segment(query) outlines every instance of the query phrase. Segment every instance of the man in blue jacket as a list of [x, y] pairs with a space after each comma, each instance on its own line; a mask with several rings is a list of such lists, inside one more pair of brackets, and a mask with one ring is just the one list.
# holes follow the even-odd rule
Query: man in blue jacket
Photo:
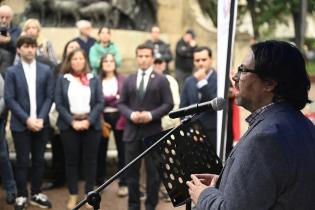
[[48, 116], [53, 100], [53, 94], [54, 84], [52, 72], [48, 66], [35, 61], [35, 57], [37, 44], [35, 39], [25, 36], [21, 36], [17, 42], [17, 51], [21, 58], [21, 62], [16, 65], [9, 67], [6, 72], [5, 85], [5, 101], [8, 108], [11, 112], [11, 119], [10, 126], [12, 133], [17, 158], [16, 169], [17, 197], [15, 203], [15, 210], [22, 210], [26, 208], [27, 204], [28, 192], [27, 188], [28, 172], [29, 155], [31, 152], [32, 160], [31, 194], [30, 203], [43, 208], [51, 208], [51, 204], [48, 200], [46, 195], [42, 194], [40, 189], [42, 179], [44, 172], [44, 154], [47, 138], [49, 122]]
[[[184, 107], [198, 103], [209, 101], [213, 99], [217, 96], [217, 75], [216, 71], [212, 66], [212, 52], [210, 48], [204, 46], [200, 46], [195, 49], [193, 55], [195, 70], [191, 76], [186, 79], [183, 90], [181, 94], [180, 104], [180, 108]], [[216, 112], [208, 111], [203, 113], [197, 117], [204, 129], [209, 139], [216, 149]]]
[[235, 82], [237, 104], [252, 112], [246, 120], [250, 126], [231, 153], [220, 176], [211, 174], [202, 174], [192, 175], [192, 181], [187, 182], [190, 195], [198, 210], [226, 209], [233, 210], [284, 209], [288, 210], [303, 209], [314, 209], [315, 205], [314, 193], [315, 189], [315, 126], [300, 111], [308, 102], [308, 92], [310, 88], [310, 81], [306, 72], [305, 63], [302, 53], [294, 46], [286, 42], [272, 40], [254, 44], [233, 78]]

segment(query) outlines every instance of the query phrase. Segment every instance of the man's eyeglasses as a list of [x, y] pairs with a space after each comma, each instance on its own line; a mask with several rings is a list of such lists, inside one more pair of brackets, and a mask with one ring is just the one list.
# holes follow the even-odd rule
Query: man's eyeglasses
[[244, 65], [240, 65], [238, 68], [237, 76], [238, 80], [243, 72], [248, 72], [258, 74], [258, 72], [253, 69], [246, 68]]

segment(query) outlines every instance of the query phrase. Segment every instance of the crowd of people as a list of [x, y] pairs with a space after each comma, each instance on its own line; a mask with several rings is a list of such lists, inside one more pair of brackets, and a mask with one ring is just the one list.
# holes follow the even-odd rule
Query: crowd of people
[[[97, 39], [91, 36], [92, 23], [84, 19], [76, 23], [80, 35], [68, 41], [64, 47], [62, 58], [58, 60], [51, 41], [42, 36], [40, 20], [31, 18], [22, 23], [21, 27], [12, 24], [13, 10], [8, 6], [3, 4], [0, 8], [0, 73], [0, 115], [0, 171], [3, 187], [6, 193], [6, 202], [14, 205], [15, 210], [24, 210], [29, 203], [42, 208], [51, 208], [53, 204], [42, 191], [66, 184], [70, 195], [65, 208], [70, 209], [74, 208], [78, 201], [80, 171], [83, 171], [85, 185], [84, 192], [86, 194], [107, 180], [107, 165], [106, 161], [109, 138], [102, 136], [103, 122], [110, 123], [118, 153], [117, 170], [121, 169], [146, 149], [142, 139], [179, 124], [180, 120], [167, 118], [167, 114], [173, 109], [211, 100], [216, 97], [217, 78], [216, 71], [212, 65], [212, 50], [206, 46], [199, 46], [196, 41], [196, 34], [190, 28], [177, 43], [175, 57], [171, 52], [170, 45], [160, 39], [160, 27], [154, 26], [151, 30], [151, 39], [145, 40], [136, 49], [135, 53], [137, 68], [130, 76], [123, 75], [119, 70], [122, 60], [118, 44], [111, 41], [110, 27], [99, 27]], [[128, 210], [139, 210], [141, 193], [146, 194], [145, 210], [154, 210], [158, 202], [160, 186], [159, 174], [153, 163], [151, 155], [146, 155], [144, 160], [146, 179], [144, 192], [140, 188], [140, 162], [120, 177], [117, 196], [128, 196]], [[206, 133], [215, 148], [216, 142], [216, 113], [208, 111], [196, 118], [205, 126]], [[42, 183], [45, 163], [44, 155], [48, 141], [52, 144], [54, 174], [51, 182]], [[14, 173], [9, 159], [5, 134], [5, 126], [9, 122], [16, 154], [16, 161]], [[32, 173], [29, 190], [28, 185], [29, 159], [31, 153]], [[175, 79], [171, 74], [169, 63], [175, 59]], [[93, 208], [87, 203], [86, 208]]]
[[[121, 169], [146, 149], [143, 139], [179, 124], [179, 119], [170, 119], [166, 116], [171, 110], [214, 99], [217, 93], [217, 72], [212, 63], [212, 50], [207, 46], [199, 46], [194, 31], [188, 29], [177, 43], [174, 57], [168, 44], [160, 39], [160, 27], [154, 26], [151, 30], [151, 39], [145, 40], [135, 50], [137, 69], [130, 75], [123, 75], [119, 70], [122, 60], [118, 44], [111, 41], [111, 29], [105, 26], [99, 29], [97, 40], [91, 36], [92, 23], [86, 20], [77, 21], [79, 36], [68, 41], [64, 48], [62, 58], [58, 61], [51, 41], [42, 36], [40, 22], [36, 19], [27, 19], [21, 28], [12, 24], [13, 10], [8, 6], [3, 4], [0, 8], [0, 170], [3, 187], [6, 193], [6, 202], [14, 205], [14, 210], [24, 210], [29, 204], [44, 208], [50, 208], [54, 205], [42, 191], [66, 185], [70, 194], [65, 208], [73, 209], [78, 202], [80, 171], [84, 176], [84, 193], [86, 194], [107, 180], [107, 154], [109, 138], [103, 131], [105, 122], [111, 127], [118, 154], [117, 170]], [[234, 89], [230, 87], [229, 106], [236, 98], [236, 103], [251, 112], [247, 120], [249, 127], [237, 146], [232, 150], [231, 120], [230, 112], [228, 120], [229, 129], [227, 145], [229, 155], [221, 174], [191, 174], [192, 180], [186, 182], [191, 199], [198, 209], [312, 209], [315, 205], [313, 197], [315, 186], [313, 179], [315, 175], [315, 127], [300, 111], [309, 102], [308, 93], [310, 85], [302, 53], [292, 44], [282, 41], [269, 40], [252, 45], [249, 52], [233, 76]], [[128, 210], [140, 210], [142, 194], [146, 193], [145, 210], [155, 210], [159, 200], [160, 182], [159, 173], [153, 163], [153, 155], [149, 153], [144, 158], [144, 170], [141, 171], [141, 161], [137, 162], [119, 178], [117, 196], [128, 196]], [[216, 112], [207, 111], [194, 118], [202, 125], [210, 143], [216, 148]], [[50, 141], [52, 145], [54, 174], [51, 182], [42, 183], [44, 173], [46, 144]], [[5, 126], [9, 122], [16, 154], [15, 171], [11, 166], [5, 136]], [[175, 78], [170, 75], [170, 62], [175, 58]], [[142, 184], [140, 177], [144, 172], [146, 179]], [[32, 175], [28, 174], [31, 161]], [[94, 208], [86, 203], [86, 208]]]

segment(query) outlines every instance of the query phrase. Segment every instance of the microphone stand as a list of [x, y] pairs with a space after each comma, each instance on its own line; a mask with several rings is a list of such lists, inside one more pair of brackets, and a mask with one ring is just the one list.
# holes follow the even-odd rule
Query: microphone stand
[[[86, 203], [87, 203], [92, 206], [93, 206], [94, 210], [98, 210], [100, 209], [100, 205], [101, 199], [100, 192], [114, 181], [119, 177], [128, 169], [134, 165], [137, 161], [141, 159], [147, 154], [153, 150], [159, 143], [166, 139], [167, 136], [172, 133], [182, 125], [185, 124], [189, 123], [196, 115], [196, 114], [188, 116], [186, 118], [182, 120], [180, 124], [173, 128], [169, 131], [157, 141], [148, 148], [133, 160], [120, 170], [114, 175], [104, 183], [95, 190], [88, 193], [86, 197], [78, 203], [74, 209], [72, 210], [77, 210], [81, 207]], [[191, 210], [191, 201], [186, 202], [186, 210]]]

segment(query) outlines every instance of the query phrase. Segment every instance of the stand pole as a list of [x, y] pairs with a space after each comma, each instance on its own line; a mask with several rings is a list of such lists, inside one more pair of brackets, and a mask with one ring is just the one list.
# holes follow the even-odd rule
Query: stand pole
[[[73, 210], [77, 210], [81, 207], [87, 202], [89, 205], [93, 206], [94, 210], [99, 210], [100, 208], [101, 197], [99, 193], [105, 188], [109, 185], [125, 172], [128, 169], [134, 165], [137, 161], [141, 159], [152, 150], [170, 134], [172, 133], [181, 126], [181, 125], [186, 124], [191, 121], [191, 119], [196, 115], [192, 115], [185, 118], [185, 119], [180, 122], [182, 123], [173, 128], [157, 141], [133, 160], [124, 167], [109, 179], [95, 190], [88, 193], [87, 197], [80, 201]], [[189, 205], [191, 206], [191, 202], [189, 202], [190, 204]]]
[[191, 210], [191, 205], [192, 205], [191, 201], [188, 201], [186, 204], [186, 210]]

